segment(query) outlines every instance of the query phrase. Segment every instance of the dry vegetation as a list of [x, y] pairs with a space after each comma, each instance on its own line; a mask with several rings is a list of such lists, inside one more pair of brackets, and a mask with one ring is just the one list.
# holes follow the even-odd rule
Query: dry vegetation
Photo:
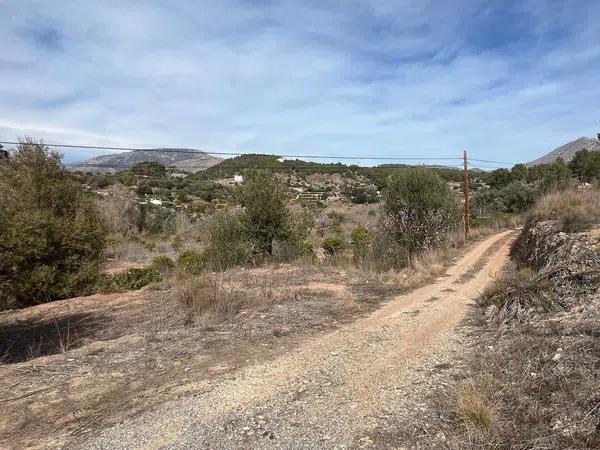
[[425, 284], [444, 271], [464, 243], [457, 234], [452, 248], [427, 251], [412, 260], [411, 266], [398, 271], [382, 272], [355, 266], [350, 258], [318, 262], [312, 259], [300, 259], [292, 264], [273, 263], [257, 268], [232, 268], [222, 272], [186, 276], [177, 270], [163, 280], [140, 290], [90, 296], [49, 303], [26, 309], [0, 312], [1, 395], [6, 419], [0, 427], [0, 443], [49, 447], [59, 446], [66, 439], [80, 439], [99, 426], [113, 424], [166, 400], [200, 391], [214, 377], [266, 358], [271, 358], [296, 345], [308, 334], [326, 332], [370, 311], [394, 296]]
[[581, 190], [568, 190], [555, 192], [544, 196], [537, 203], [532, 213], [532, 217], [534, 221], [554, 220], [558, 221], [562, 229], [567, 232], [575, 232], [582, 231], [598, 224], [600, 220], [600, 196], [597, 189], [585, 189]]
[[[600, 241], [595, 230], [574, 234], [562, 234], [564, 218], [574, 215], [596, 219], [598, 215], [598, 193], [594, 191], [554, 193], [541, 200], [513, 250], [515, 262], [481, 297], [464, 330], [471, 349], [445, 376], [444, 386], [431, 394], [427, 413], [413, 419], [410, 424], [393, 424], [385, 439], [421, 448], [475, 449], [483, 448], [516, 449], [600, 448]], [[536, 267], [527, 267], [522, 264], [536, 260]]]
[[254, 269], [232, 268], [221, 273], [182, 277], [178, 274], [140, 290], [114, 294], [102, 294], [54, 302], [22, 310], [0, 312], [1, 352], [4, 364], [0, 368], [4, 420], [0, 430], [0, 443], [22, 446], [58, 447], [67, 437], [72, 442], [102, 425], [113, 424], [168, 399], [201, 391], [211, 378], [263, 359], [273, 357], [296, 345], [308, 334], [326, 332], [373, 309], [393, 296], [423, 284], [442, 271], [444, 261], [450, 261], [449, 253], [432, 252], [414, 260], [414, 266], [399, 273], [378, 274], [356, 269], [353, 265], [316, 264], [312, 261], [300, 261], [294, 264], [273, 264]]

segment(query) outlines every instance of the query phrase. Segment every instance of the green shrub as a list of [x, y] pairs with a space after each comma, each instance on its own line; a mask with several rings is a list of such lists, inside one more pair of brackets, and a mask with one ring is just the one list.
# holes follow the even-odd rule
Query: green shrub
[[353, 187], [345, 191], [346, 198], [349, 198], [352, 203], [356, 204], [375, 203], [378, 201], [377, 190], [374, 186], [366, 186], [368, 187], [356, 186], [358, 187]]
[[213, 270], [222, 270], [232, 266], [248, 264], [253, 261], [254, 245], [250, 238], [238, 212], [226, 210], [216, 212], [212, 218], [208, 225], [208, 238], [209, 244], [206, 250], [206, 255], [208, 263]]
[[538, 193], [534, 188], [521, 181], [514, 181], [501, 188], [489, 188], [481, 189], [474, 197], [472, 203], [472, 209], [482, 216], [486, 216], [492, 213], [517, 213], [522, 212], [532, 207]]
[[112, 278], [112, 283], [117, 290], [126, 289], [139, 289], [153, 282], [161, 281], [161, 276], [157, 269], [153, 267], [147, 267], [143, 268], [129, 268], [126, 272], [115, 274]]
[[165, 255], [161, 255], [154, 257], [150, 266], [157, 270], [159, 274], [163, 277], [167, 276], [171, 274], [175, 268], [175, 262], [169, 257]]
[[183, 241], [180, 235], [179, 236], [178, 234], [174, 236], [172, 242], [171, 241], [171, 246], [173, 250], [178, 251], [180, 250], [183, 244]]
[[13, 149], [9, 162], [0, 165], [0, 308], [24, 307], [53, 300], [90, 293], [99, 276], [106, 242], [106, 226], [93, 200], [61, 165], [59, 154], [29, 139]]
[[364, 227], [359, 225], [352, 230], [350, 238], [351, 247], [353, 255], [354, 260], [357, 261], [364, 260], [368, 256], [370, 248], [371, 238], [369, 231]]
[[201, 252], [194, 250], [186, 250], [180, 254], [177, 261], [177, 265], [179, 269], [186, 273], [196, 275], [202, 273], [206, 269], [207, 265], [207, 257], [206, 253]]
[[155, 251], [156, 249], [156, 242], [152, 240], [143, 240], [143, 244], [146, 249], [150, 251]]
[[343, 233], [343, 229], [340, 223], [333, 223], [330, 227], [330, 231], [333, 233], [337, 235], [342, 235]]
[[338, 255], [344, 251], [346, 247], [346, 242], [343, 238], [339, 237], [327, 237], [322, 242], [322, 246], [326, 253], [330, 256]]
[[303, 242], [300, 247], [300, 256], [313, 256], [314, 254], [314, 247], [312, 243], [308, 242]]
[[139, 207], [139, 213], [137, 217], [137, 227], [139, 232], [146, 231], [146, 232], [155, 234], [162, 233], [171, 233], [175, 231], [175, 214], [168, 209], [160, 206], [155, 206], [147, 204], [141, 204]]
[[147, 161], [134, 165], [130, 170], [132, 174], [139, 175], [155, 177], [162, 177], [166, 176], [166, 170], [165, 166], [157, 162], [149, 162]]

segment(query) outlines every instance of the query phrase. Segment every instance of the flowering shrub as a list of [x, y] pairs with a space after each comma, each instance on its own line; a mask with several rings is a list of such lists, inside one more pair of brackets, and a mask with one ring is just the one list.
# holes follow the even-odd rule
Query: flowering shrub
[[441, 244], [446, 234], [452, 227], [457, 220], [457, 202], [448, 186], [436, 173], [424, 168], [411, 168], [396, 172], [388, 178], [388, 184], [384, 199], [384, 212], [381, 227], [412, 254]]

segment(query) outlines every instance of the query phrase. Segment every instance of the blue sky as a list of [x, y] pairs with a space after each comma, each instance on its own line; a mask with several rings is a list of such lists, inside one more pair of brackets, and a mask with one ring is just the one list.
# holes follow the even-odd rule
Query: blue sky
[[[406, 156], [460, 156], [465, 148], [475, 157], [512, 162], [530, 160], [569, 140], [600, 131], [600, 1], [539, 0], [499, 1], [308, 0], [120, 1], [51, 1], [0, 0], [0, 140], [12, 140], [27, 134], [51, 142], [98, 145], [188, 147], [241, 152], [401, 157]], [[66, 161], [86, 158], [104, 152], [66, 151]]]

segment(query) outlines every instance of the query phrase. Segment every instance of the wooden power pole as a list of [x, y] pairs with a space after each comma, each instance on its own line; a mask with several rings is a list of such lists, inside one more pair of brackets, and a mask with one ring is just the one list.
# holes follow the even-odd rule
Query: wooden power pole
[[469, 206], [469, 185], [468, 162], [467, 152], [465, 149], [463, 158], [464, 160], [464, 172], [463, 176], [464, 194], [464, 223], [465, 241], [467, 241], [469, 236], [470, 221]]

